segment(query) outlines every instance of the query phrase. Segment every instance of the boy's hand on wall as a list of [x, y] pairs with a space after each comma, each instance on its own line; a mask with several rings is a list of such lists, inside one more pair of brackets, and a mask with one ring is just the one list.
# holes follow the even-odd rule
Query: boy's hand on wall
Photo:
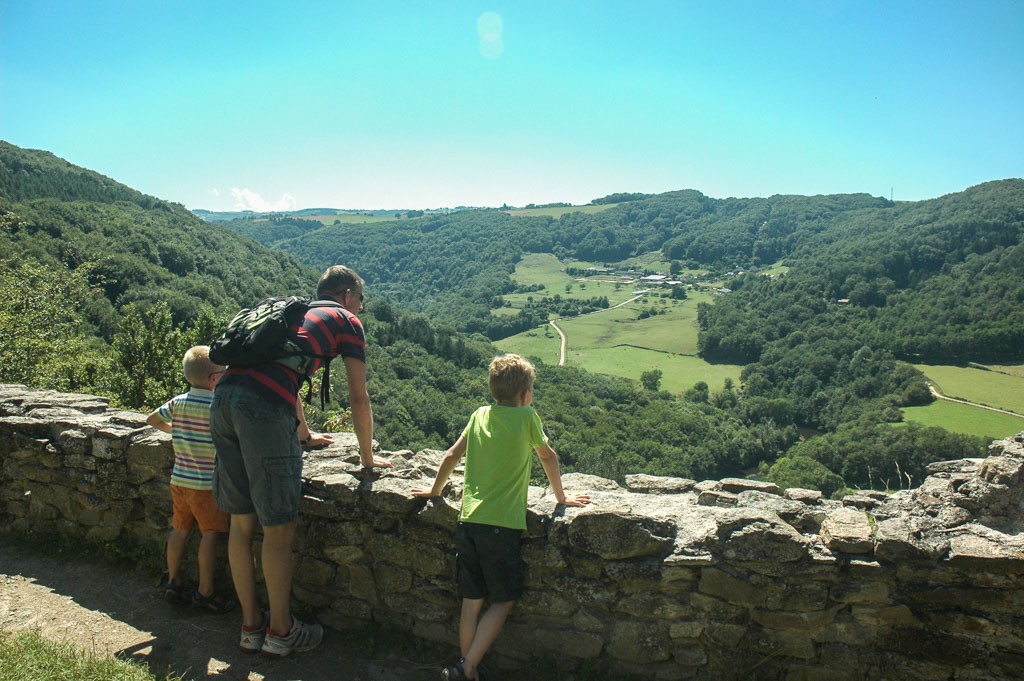
[[413, 496], [425, 498], [440, 496], [434, 494], [432, 488], [413, 487], [411, 490]]
[[560, 505], [575, 507], [585, 506], [591, 503], [590, 495], [582, 494], [576, 494], [572, 495], [567, 495], [564, 499], [557, 502]]

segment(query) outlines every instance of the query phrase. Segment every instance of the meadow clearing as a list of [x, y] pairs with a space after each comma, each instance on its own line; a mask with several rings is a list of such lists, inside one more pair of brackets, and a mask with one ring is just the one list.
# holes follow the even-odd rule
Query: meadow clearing
[[1012, 412], [1017, 416], [944, 400], [937, 400], [928, 406], [903, 409], [904, 419], [926, 425], [937, 425], [952, 431], [996, 438], [1003, 438], [1024, 431], [1024, 365], [994, 366], [984, 368], [938, 365], [914, 365], [943, 396]]
[[317, 221], [325, 225], [332, 225], [336, 223], [345, 224], [357, 224], [387, 222], [394, 222], [397, 218], [393, 215], [369, 215], [354, 213], [346, 213], [344, 214], [328, 214], [306, 215], [301, 216], [301, 219]]
[[948, 397], [959, 399], [1024, 415], [1024, 374], [1020, 371], [1023, 367], [992, 367], [984, 368], [917, 364], [913, 365], [924, 374], [940, 393]]
[[507, 213], [514, 216], [537, 217], [549, 217], [558, 218], [567, 213], [578, 212], [589, 214], [601, 212], [615, 206], [617, 204], [609, 204], [589, 205], [577, 206], [559, 206], [512, 209], [506, 210]]
[[1014, 435], [1024, 430], [1024, 417], [1019, 417], [958, 403], [942, 400], [937, 400], [929, 405], [920, 407], [910, 407], [902, 409], [903, 417], [906, 422], [914, 422], [927, 426], [938, 426], [950, 431], [995, 439], [1000, 439]]
[[[607, 296], [612, 309], [556, 321], [568, 338], [566, 363], [590, 371], [639, 381], [641, 374], [654, 369], [662, 370], [661, 389], [680, 394], [702, 380], [714, 390], [721, 389], [726, 378], [738, 384], [741, 367], [734, 365], [713, 365], [697, 357], [696, 309], [699, 302], [712, 300], [712, 294], [692, 290], [685, 301], [668, 299], [666, 291], [594, 277], [574, 280], [565, 274], [566, 265], [550, 254], [528, 254], [520, 262], [513, 277], [521, 285], [544, 284], [545, 290], [504, 296], [511, 306], [495, 312], [499, 314], [514, 314], [530, 296], [536, 299], [558, 295], [562, 298], [588, 299], [594, 296]], [[559, 336], [548, 324], [496, 342], [498, 349], [537, 357], [550, 364], [558, 364], [560, 343]], [[652, 268], [657, 260], [652, 258], [633, 266]], [[659, 313], [639, 320], [640, 312], [656, 309]], [[572, 262], [569, 267], [586, 268], [592, 263]]]

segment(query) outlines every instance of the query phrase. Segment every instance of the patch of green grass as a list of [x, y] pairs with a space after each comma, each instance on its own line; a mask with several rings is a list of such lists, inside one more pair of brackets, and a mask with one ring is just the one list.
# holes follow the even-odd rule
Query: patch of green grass
[[939, 365], [927, 365], [919, 364], [914, 366], [923, 373], [943, 395], [950, 397], [1005, 410], [1024, 415], [1024, 376], [979, 368]]
[[633, 325], [636, 317], [635, 311], [627, 306], [578, 317], [560, 319], [555, 321], [567, 336], [569, 349], [579, 351], [585, 349], [599, 347], [610, 347], [623, 344], [623, 336], [628, 337], [629, 329], [622, 325]]
[[[37, 632], [27, 631], [12, 633], [0, 631], [0, 679], [7, 681], [152, 681], [156, 679], [144, 665], [111, 657], [101, 657], [76, 647], [72, 643], [47, 640]], [[166, 681], [180, 681], [181, 677], [165, 676]]]
[[[560, 321], [559, 325], [567, 332], [570, 349], [603, 348], [622, 345], [628, 345], [677, 354], [696, 355], [698, 349], [696, 315], [699, 298], [693, 297], [684, 301], [675, 301], [655, 296], [648, 296], [617, 309]], [[638, 318], [641, 312], [653, 308], [664, 313], [642, 319]]]
[[621, 261], [623, 266], [636, 268], [642, 270], [646, 269], [657, 270], [668, 274], [671, 265], [671, 261], [666, 259], [661, 251], [653, 251]]
[[516, 269], [512, 276], [513, 280], [520, 284], [525, 285], [543, 284], [550, 288], [554, 283], [569, 281], [564, 271], [565, 266], [552, 254], [527, 253], [517, 264]]
[[1024, 364], [1017, 364], [1015, 365], [987, 365], [986, 368], [993, 371], [1017, 377], [1024, 378]]
[[651, 305], [634, 304], [605, 313], [594, 314], [558, 322], [568, 336], [570, 350], [585, 352], [591, 349], [625, 346], [632, 346], [670, 353], [695, 355], [697, 350], [697, 331], [695, 325], [688, 322], [683, 311], [668, 306], [666, 314], [637, 319], [638, 310]]
[[500, 308], [496, 308], [491, 310], [491, 314], [495, 316], [514, 316], [518, 315], [520, 311], [519, 307], [502, 307]]
[[761, 274], [763, 274], [775, 277], [787, 273], [790, 269], [790, 267], [777, 263], [761, 270]]
[[1024, 418], [1018, 417], [942, 400], [937, 400], [930, 405], [919, 407], [909, 407], [901, 410], [905, 421], [919, 423], [926, 426], [939, 426], [949, 431], [993, 439], [1000, 439], [1014, 435], [1024, 430]]
[[504, 352], [516, 353], [528, 357], [538, 357], [546, 364], [554, 366], [558, 364], [560, 349], [560, 339], [557, 333], [548, 324], [495, 342], [494, 345], [500, 350]]
[[[612, 306], [630, 298], [634, 290], [633, 286], [595, 279], [579, 281], [568, 276], [565, 272], [566, 266], [551, 254], [527, 254], [520, 260], [512, 277], [514, 281], [524, 286], [543, 285], [543, 290], [526, 293], [507, 294], [502, 297], [511, 304], [511, 309], [518, 310], [531, 298], [537, 301], [557, 295], [564, 299], [589, 299], [596, 296], [606, 296]], [[589, 267], [590, 263], [572, 263], [573, 267]], [[504, 314], [510, 308], [500, 308], [494, 314]]]
[[660, 389], [677, 394], [684, 392], [700, 381], [707, 383], [713, 393], [722, 388], [726, 378], [730, 378], [738, 386], [742, 367], [736, 365], [710, 364], [697, 357], [665, 353], [634, 347], [593, 348], [575, 354], [570, 343], [568, 363], [592, 372], [622, 377], [639, 382], [642, 373], [659, 368], [663, 373]]
[[[535, 302], [552, 297], [557, 294], [562, 300], [577, 299], [589, 300], [594, 297], [606, 296], [611, 307], [627, 300], [633, 296], [634, 287], [623, 285], [616, 287], [614, 282], [591, 280], [583, 282], [575, 282], [564, 276], [560, 280], [547, 285], [544, 290], [525, 293], [506, 294], [502, 296], [517, 313], [531, 297]], [[570, 290], [565, 290], [568, 284]]]
[[[323, 215], [309, 215], [299, 216], [300, 219], [320, 222], [325, 225], [332, 225], [336, 223], [345, 224], [360, 224], [386, 222], [392, 222], [400, 219], [393, 216], [377, 216], [354, 214], [327, 214]], [[254, 218], [252, 222], [269, 222], [270, 218]]]
[[527, 208], [504, 211], [513, 216], [540, 217], [546, 216], [557, 218], [569, 213], [578, 212], [589, 214], [598, 213], [613, 207], [617, 204], [602, 204], [598, 205], [589, 205], [561, 207]]

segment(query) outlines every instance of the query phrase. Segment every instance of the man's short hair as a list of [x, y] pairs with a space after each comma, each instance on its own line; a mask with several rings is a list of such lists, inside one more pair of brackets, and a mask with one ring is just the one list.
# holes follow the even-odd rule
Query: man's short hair
[[532, 363], [526, 359], [516, 354], [506, 354], [494, 358], [489, 366], [489, 386], [492, 396], [499, 402], [513, 402], [522, 391], [532, 388], [535, 380], [535, 369]]
[[347, 290], [362, 290], [365, 282], [351, 269], [342, 265], [334, 265], [327, 268], [320, 277], [317, 288], [317, 297], [322, 297], [326, 294], [340, 297]]
[[205, 384], [211, 374], [225, 368], [209, 360], [209, 346], [203, 345], [190, 347], [186, 352], [182, 361], [183, 372], [190, 385]]

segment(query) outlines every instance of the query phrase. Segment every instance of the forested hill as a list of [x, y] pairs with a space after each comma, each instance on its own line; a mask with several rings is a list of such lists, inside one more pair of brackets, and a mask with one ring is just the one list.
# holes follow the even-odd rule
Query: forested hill
[[83, 201], [104, 203], [129, 202], [143, 208], [152, 208], [164, 202], [130, 188], [96, 172], [73, 165], [47, 151], [23, 149], [0, 139], [0, 196], [12, 202], [16, 202], [47, 198], [69, 201]]
[[625, 202], [598, 213], [569, 212], [560, 218], [511, 216], [498, 210], [468, 211], [399, 222], [319, 227], [312, 222], [283, 218], [274, 223], [277, 245], [317, 267], [336, 260], [350, 263], [366, 276], [375, 291], [407, 308], [422, 310], [465, 331], [485, 333], [494, 340], [538, 324], [525, 310], [522, 319], [492, 316], [489, 309], [502, 305], [500, 296], [515, 289], [510, 274], [523, 253], [537, 252], [599, 263], [611, 263], [658, 250], [678, 268], [705, 268], [720, 272], [750, 271], [779, 261], [789, 266], [790, 274], [773, 281], [751, 272], [726, 284], [737, 293], [703, 313], [702, 354], [708, 359], [744, 363], [758, 360], [769, 342], [818, 323], [857, 323], [856, 337], [906, 359], [926, 361], [1024, 360], [1024, 277], [1019, 276], [1024, 234], [1024, 179], [991, 182], [934, 200], [896, 203], [866, 194], [717, 200], [688, 189]]
[[702, 309], [702, 354], [709, 358], [743, 363], [759, 360], [770, 344], [800, 330], [807, 342], [834, 335], [889, 350], [902, 359], [929, 363], [1012, 362], [1024, 359], [1024, 180], [1008, 180], [988, 183], [930, 201], [897, 204], [888, 209], [859, 211], [799, 244], [785, 260], [792, 267], [786, 276], [774, 281], [748, 274], [728, 283], [735, 293], [717, 305]]
[[242, 303], [250, 303], [266, 296], [288, 293], [309, 293], [317, 273], [288, 254], [268, 248], [197, 218], [182, 206], [148, 196], [97, 173], [73, 165], [45, 151], [26, 150], [0, 140], [0, 261], [20, 262], [29, 259], [57, 272], [85, 267], [87, 282], [103, 292], [84, 303], [85, 318], [108, 341], [118, 327], [122, 309], [132, 303], [144, 308], [161, 301], [168, 304], [176, 323], [194, 319], [204, 305], [221, 314], [233, 314]]

